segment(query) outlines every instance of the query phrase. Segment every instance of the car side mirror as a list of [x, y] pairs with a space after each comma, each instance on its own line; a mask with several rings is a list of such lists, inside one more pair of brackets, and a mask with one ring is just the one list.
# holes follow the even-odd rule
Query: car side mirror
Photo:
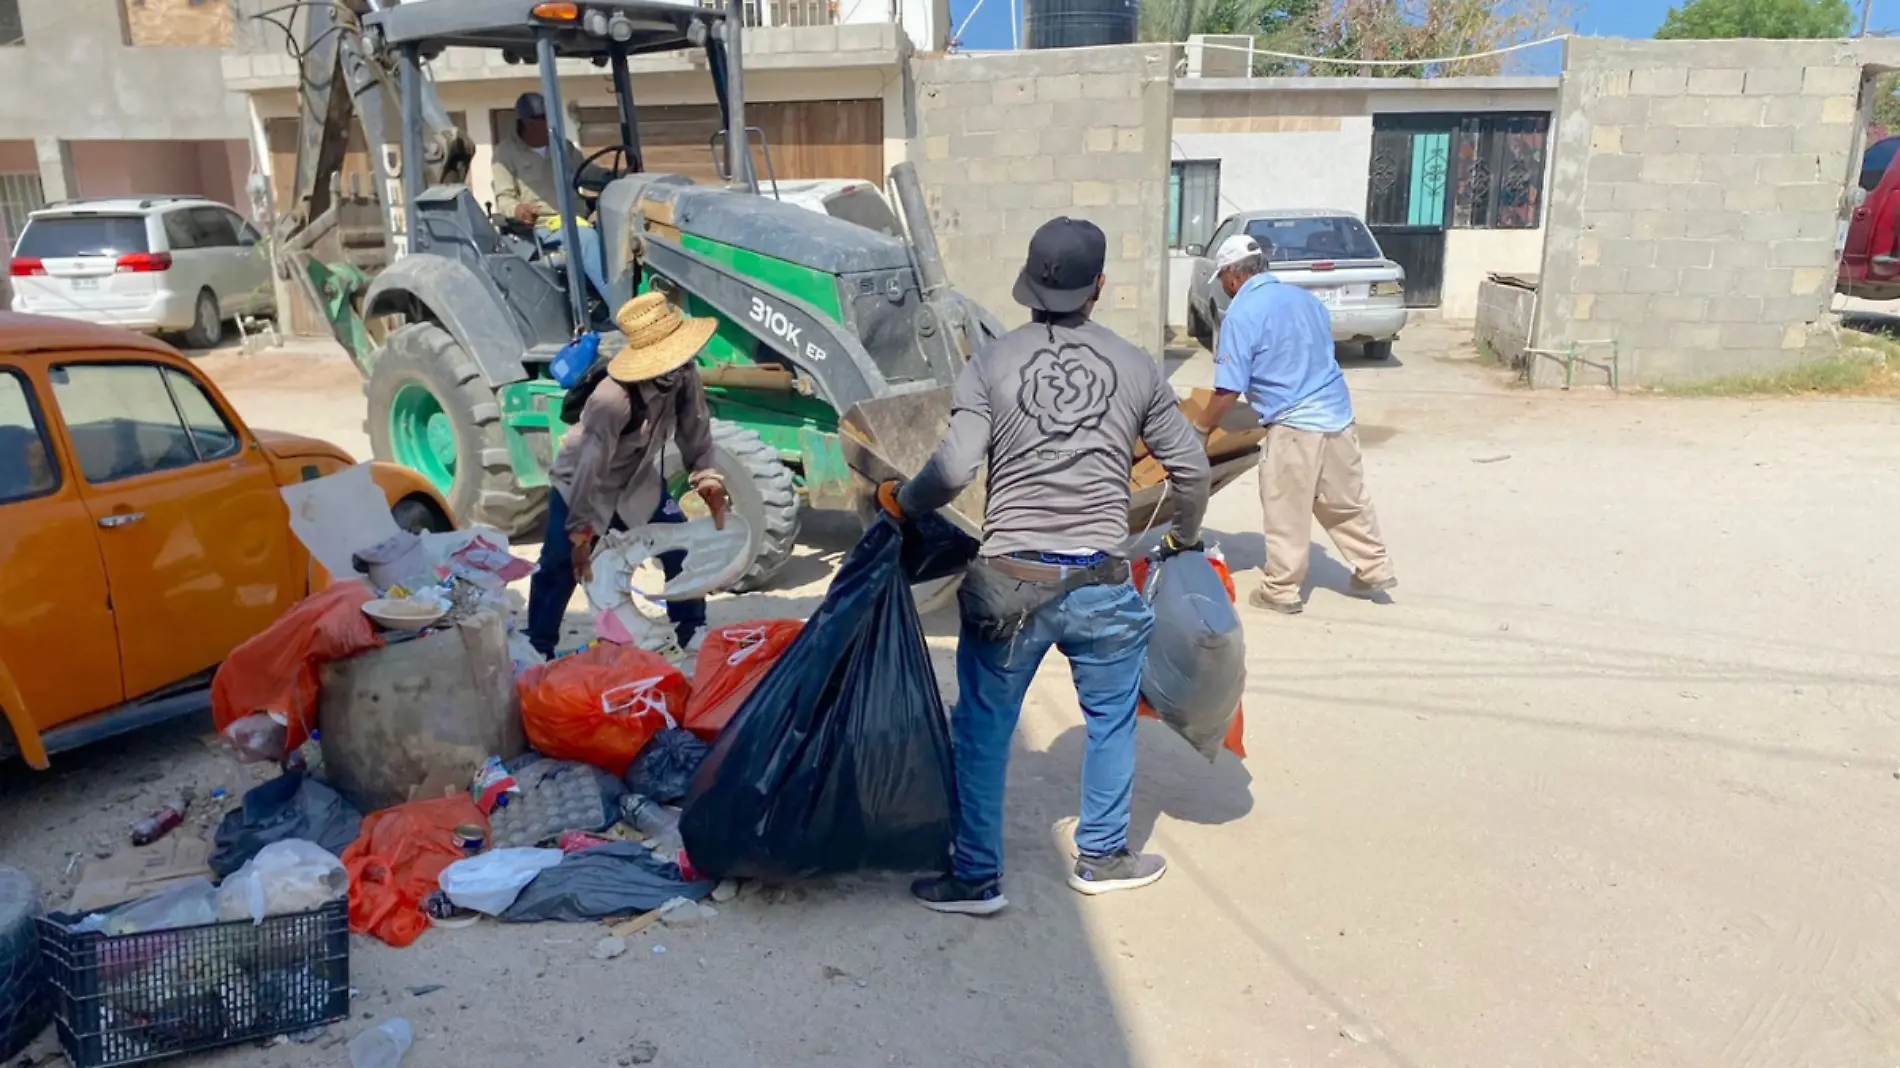
[[1190, 244], [1185, 247], [1184, 251], [1191, 257], [1200, 257], [1204, 255], [1206, 250], [1204, 245], [1200, 244]]

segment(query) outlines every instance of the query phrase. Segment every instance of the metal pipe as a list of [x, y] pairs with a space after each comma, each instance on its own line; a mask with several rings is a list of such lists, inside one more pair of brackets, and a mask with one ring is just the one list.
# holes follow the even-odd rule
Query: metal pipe
[[917, 266], [923, 299], [927, 299], [948, 287], [947, 274], [925, 204], [922, 188], [913, 163], [905, 160], [891, 169], [890, 178], [896, 193]]
[[[419, 49], [415, 44], [402, 47], [401, 81], [401, 98], [403, 117], [403, 128], [401, 132], [401, 183], [403, 192], [406, 239], [404, 252], [418, 251], [422, 233], [417, 205], [423, 191], [424, 155], [422, 136], [422, 116], [423, 106]], [[380, 151], [379, 146], [371, 146], [372, 151]]]
[[632, 172], [642, 172], [644, 168], [635, 114], [635, 105], [626, 49], [623, 43], [613, 42], [610, 46], [610, 58], [614, 88], [619, 114], [621, 142], [630, 154], [628, 165]]
[[751, 161], [745, 115], [743, 36], [743, 5], [741, 0], [725, 0], [722, 24], [726, 74], [729, 169], [735, 180], [742, 183], [755, 195], [758, 191], [758, 180]]
[[566, 262], [565, 281], [575, 330], [585, 329], [588, 323], [583, 287], [586, 283], [584, 260], [577, 232], [572, 175], [566, 149], [565, 113], [560, 92], [555, 44], [552, 30], [543, 28], [536, 31], [538, 57], [544, 99], [550, 126], [549, 155], [557, 181], [556, 196]]

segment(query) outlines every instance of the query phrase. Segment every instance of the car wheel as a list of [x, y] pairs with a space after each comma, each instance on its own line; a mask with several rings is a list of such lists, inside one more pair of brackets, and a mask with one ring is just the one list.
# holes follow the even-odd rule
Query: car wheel
[[431, 533], [447, 533], [454, 529], [453, 522], [432, 502], [419, 497], [410, 497], [397, 502], [391, 509], [393, 519], [398, 528], [404, 531], [418, 534]]
[[1208, 329], [1206, 322], [1191, 300], [1188, 305], [1187, 316], [1187, 330], [1190, 337], [1195, 341], [1204, 345], [1209, 345], [1211, 341], [1211, 333]]
[[410, 323], [391, 332], [379, 352], [365, 388], [368, 413], [365, 427], [376, 459], [397, 462], [424, 475], [444, 497], [457, 521], [484, 523], [511, 537], [530, 532], [545, 514], [546, 488], [521, 486], [503, 430], [497, 397], [472, 359], [446, 331], [432, 323]]
[[1363, 347], [1364, 357], [1369, 360], [1382, 361], [1391, 359], [1393, 352], [1393, 342], [1390, 340], [1367, 342]]
[[37, 918], [41, 909], [38, 890], [28, 874], [16, 868], [0, 866], [0, 1060], [9, 1060], [33, 1041], [47, 1024], [51, 1009], [40, 951]]
[[183, 336], [186, 347], [194, 349], [210, 349], [222, 340], [223, 322], [217, 298], [208, 288], [200, 292], [194, 307], [194, 323]]

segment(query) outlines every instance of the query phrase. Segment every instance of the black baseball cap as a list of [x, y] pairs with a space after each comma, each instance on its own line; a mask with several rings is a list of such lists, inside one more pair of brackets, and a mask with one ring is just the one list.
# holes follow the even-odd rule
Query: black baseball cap
[[1025, 307], [1060, 314], [1079, 311], [1094, 296], [1096, 279], [1103, 274], [1106, 255], [1106, 237], [1100, 228], [1086, 220], [1058, 217], [1042, 225], [1030, 239], [1026, 261], [1013, 288], [1013, 298]]

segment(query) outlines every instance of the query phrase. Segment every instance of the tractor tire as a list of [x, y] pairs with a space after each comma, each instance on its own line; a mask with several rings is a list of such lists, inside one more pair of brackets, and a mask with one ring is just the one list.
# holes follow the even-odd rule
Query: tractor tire
[[365, 387], [368, 415], [365, 425], [375, 458], [412, 467], [437, 487], [460, 524], [483, 523], [513, 538], [533, 531], [545, 512], [547, 490], [519, 485], [503, 430], [499, 402], [473, 359], [444, 329], [432, 323], [409, 323], [388, 334]]
[[41, 910], [38, 890], [28, 874], [14, 867], [0, 866], [0, 1061], [10, 1060], [37, 1037], [49, 1021], [51, 1006], [41, 958], [37, 918]]
[[[732, 590], [741, 594], [763, 589], [791, 558], [800, 528], [800, 504], [793, 475], [779, 455], [755, 432], [725, 420], [712, 420], [714, 463], [725, 480], [733, 511], [745, 519], [751, 531], [751, 563]], [[663, 472], [678, 472], [684, 469], [675, 443], [668, 442], [663, 458]], [[689, 516], [704, 515], [704, 509], [696, 497], [689, 494], [680, 503]]]

